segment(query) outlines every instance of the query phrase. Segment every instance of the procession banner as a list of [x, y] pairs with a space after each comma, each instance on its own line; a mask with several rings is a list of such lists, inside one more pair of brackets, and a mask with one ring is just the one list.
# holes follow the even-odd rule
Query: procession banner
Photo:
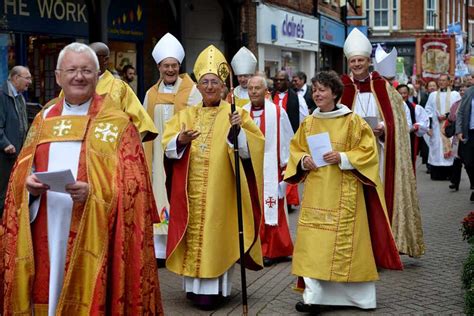
[[437, 79], [440, 74], [449, 74], [453, 76], [455, 72], [455, 59], [456, 55], [455, 50], [456, 46], [454, 36], [443, 34], [435, 34], [417, 38], [416, 42], [416, 53], [417, 75], [422, 78], [425, 82], [433, 79]]

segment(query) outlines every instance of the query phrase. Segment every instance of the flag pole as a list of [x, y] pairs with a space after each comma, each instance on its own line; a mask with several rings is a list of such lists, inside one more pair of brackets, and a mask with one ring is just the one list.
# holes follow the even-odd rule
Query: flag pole
[[[245, 260], [244, 237], [243, 225], [242, 206], [241, 179], [240, 181], [240, 161], [238, 141], [239, 126], [235, 125], [232, 128], [232, 136], [234, 152], [235, 170], [235, 178], [237, 201], [237, 214], [238, 220], [239, 242], [241, 277], [242, 301], [243, 315], [248, 315], [247, 293], [246, 276]], [[229, 72], [230, 84], [231, 106], [231, 112], [234, 113], [236, 109], [233, 91], [232, 70], [230, 66], [226, 63], [222, 63], [219, 69], [225, 69]]]

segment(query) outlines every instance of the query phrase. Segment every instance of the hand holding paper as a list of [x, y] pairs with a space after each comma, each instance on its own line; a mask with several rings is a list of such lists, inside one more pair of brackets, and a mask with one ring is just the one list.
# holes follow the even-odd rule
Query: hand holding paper
[[66, 190], [66, 185], [76, 183], [76, 180], [74, 178], [70, 169], [65, 170], [61, 170], [49, 172], [38, 172], [33, 174], [39, 182], [49, 187], [49, 190], [57, 192], [68, 193]]
[[323, 133], [317, 134], [309, 136], [307, 138], [308, 145], [310, 149], [311, 155], [315, 163], [318, 167], [322, 167], [330, 164], [325, 160], [323, 156], [328, 152], [332, 152], [332, 148], [328, 131]]

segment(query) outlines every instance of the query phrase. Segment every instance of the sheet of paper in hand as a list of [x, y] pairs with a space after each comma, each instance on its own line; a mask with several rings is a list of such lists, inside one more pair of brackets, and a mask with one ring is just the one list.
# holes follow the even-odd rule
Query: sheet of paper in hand
[[48, 185], [50, 187], [50, 191], [58, 192], [63, 193], [67, 193], [65, 187], [68, 184], [72, 184], [76, 182], [72, 173], [70, 169], [61, 170], [46, 172], [38, 172], [34, 173], [39, 180], [43, 183]]
[[375, 116], [366, 116], [368, 117], [364, 117], [364, 119], [368, 124], [371, 128], [371, 129], [375, 129], [379, 123], [378, 118]]
[[330, 164], [323, 159], [323, 155], [327, 153], [332, 151], [332, 148], [330, 140], [329, 133], [325, 132], [309, 136], [307, 138], [308, 145], [310, 149], [311, 155], [317, 167], [322, 167]]

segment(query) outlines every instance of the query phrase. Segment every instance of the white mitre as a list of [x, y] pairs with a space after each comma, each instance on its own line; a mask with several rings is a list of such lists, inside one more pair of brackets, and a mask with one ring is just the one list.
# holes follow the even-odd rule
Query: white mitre
[[231, 62], [232, 67], [235, 75], [241, 75], [254, 74], [256, 70], [257, 60], [254, 54], [250, 50], [243, 46], [234, 56]]
[[396, 76], [396, 69], [397, 51], [395, 47], [392, 50], [388, 55], [379, 43], [375, 52], [375, 56], [374, 69], [382, 76], [386, 78], [392, 78]]
[[175, 58], [181, 64], [184, 58], [185, 54], [183, 47], [176, 37], [169, 33], [166, 33], [157, 43], [152, 51], [152, 55], [157, 65], [166, 58], [171, 57]]
[[344, 44], [344, 53], [347, 59], [348, 59], [354, 56], [361, 56], [370, 57], [372, 52], [372, 46], [370, 42], [366, 36], [362, 32], [356, 28], [354, 28], [347, 37]]

